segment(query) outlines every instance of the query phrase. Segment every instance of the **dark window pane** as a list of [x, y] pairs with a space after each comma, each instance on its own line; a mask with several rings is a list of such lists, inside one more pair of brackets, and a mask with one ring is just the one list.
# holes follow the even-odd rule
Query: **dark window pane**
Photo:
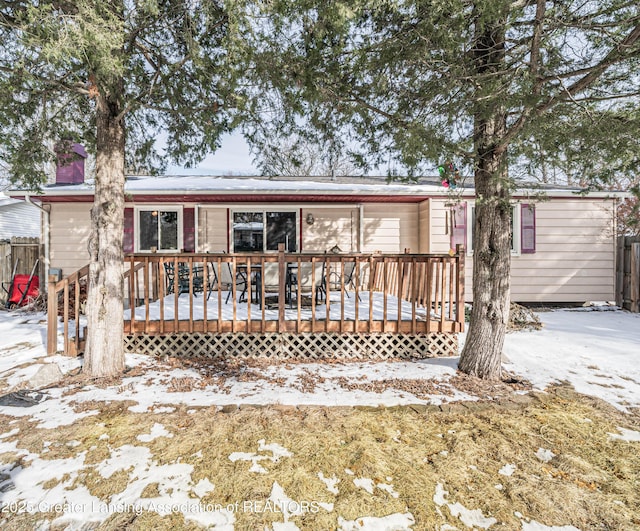
[[260, 212], [234, 212], [233, 219], [233, 230], [234, 252], [263, 252], [263, 214]]
[[159, 248], [162, 250], [178, 250], [178, 213], [174, 211], [171, 212], [160, 212], [160, 244]]
[[150, 251], [153, 247], [158, 248], [158, 211], [141, 211], [139, 214], [140, 225], [139, 226], [139, 239], [140, 245], [139, 247], [141, 251]]
[[267, 212], [267, 250], [277, 250], [279, 243], [285, 243], [285, 249], [289, 252], [294, 252], [297, 250], [296, 233], [296, 212]]

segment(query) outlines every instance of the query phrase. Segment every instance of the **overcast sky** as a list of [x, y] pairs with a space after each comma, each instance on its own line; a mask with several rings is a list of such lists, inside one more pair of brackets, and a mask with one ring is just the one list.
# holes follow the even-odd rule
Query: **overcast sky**
[[247, 144], [240, 132], [236, 132], [230, 135], [226, 135], [223, 139], [221, 148], [213, 155], [208, 156], [195, 168], [184, 168], [176, 166], [169, 166], [167, 170], [167, 174], [175, 175], [259, 175], [258, 169], [253, 164], [251, 155]]

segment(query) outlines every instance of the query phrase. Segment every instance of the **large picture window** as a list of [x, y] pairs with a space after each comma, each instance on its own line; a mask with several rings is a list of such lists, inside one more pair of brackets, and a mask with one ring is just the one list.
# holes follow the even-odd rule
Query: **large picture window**
[[138, 251], [142, 252], [151, 251], [178, 251], [181, 247], [181, 221], [180, 217], [181, 211], [178, 209], [156, 208], [151, 209], [138, 209], [138, 216], [137, 230]]
[[277, 250], [280, 243], [285, 244], [285, 249], [289, 252], [297, 252], [297, 217], [295, 211], [254, 211], [252, 212], [233, 212], [233, 240], [234, 252], [260, 252]]

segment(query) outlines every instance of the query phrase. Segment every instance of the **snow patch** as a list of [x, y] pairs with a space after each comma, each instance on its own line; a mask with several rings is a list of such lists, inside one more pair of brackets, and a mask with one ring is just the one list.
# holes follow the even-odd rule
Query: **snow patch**
[[629, 442], [640, 442], [640, 432], [620, 427], [616, 427], [620, 434], [608, 433], [609, 437], [609, 440], [619, 440]]
[[355, 478], [354, 480], [353, 478], [353, 483], [358, 487], [363, 489], [369, 493], [369, 494], [373, 494], [374, 488], [374, 483], [372, 479], [368, 478]]
[[150, 442], [155, 439], [161, 437], [172, 438], [174, 435], [166, 430], [162, 424], [156, 423], [152, 427], [149, 434], [144, 434], [136, 436], [138, 441], [145, 442]]
[[540, 447], [536, 452], [536, 457], [541, 461], [545, 463], [547, 463], [551, 461], [556, 455], [550, 450]]
[[[377, 488], [385, 492], [395, 498], [399, 498], [399, 495], [394, 489], [393, 485], [385, 483], [375, 483], [372, 479], [363, 477], [361, 478], [354, 478], [353, 482], [357, 487], [361, 488], [367, 492], [372, 495], [374, 494], [374, 489]], [[390, 481], [390, 478], [387, 478], [387, 481]]]
[[214, 490], [214, 484], [211, 483], [207, 477], [201, 480], [194, 486], [193, 491], [199, 498], [203, 497]]
[[517, 468], [515, 464], [506, 464], [497, 472], [500, 474], [508, 477], [512, 476], [516, 469]]
[[334, 494], [339, 494], [339, 491], [336, 485], [341, 481], [335, 476], [335, 474], [331, 477], [325, 477], [321, 471], [318, 474], [319, 479], [324, 483], [328, 491]]
[[271, 456], [265, 455], [260, 455], [256, 453], [240, 452], [234, 452], [228, 456], [232, 462], [241, 461], [248, 461], [252, 463], [252, 465], [249, 470], [252, 472], [264, 474], [268, 472], [259, 462], [264, 460], [268, 460], [275, 463], [279, 461], [283, 457], [292, 457], [293, 454], [277, 443], [265, 444], [265, 439], [258, 440], [258, 451], [261, 452], [267, 451], [271, 453]]
[[497, 523], [497, 519], [490, 517], [485, 517], [480, 509], [470, 510], [458, 502], [452, 504], [447, 501], [448, 491], [445, 490], [442, 484], [438, 483], [433, 498], [434, 503], [439, 506], [447, 506], [452, 516], [457, 518], [468, 527], [478, 527], [483, 529], [487, 529], [491, 526]]

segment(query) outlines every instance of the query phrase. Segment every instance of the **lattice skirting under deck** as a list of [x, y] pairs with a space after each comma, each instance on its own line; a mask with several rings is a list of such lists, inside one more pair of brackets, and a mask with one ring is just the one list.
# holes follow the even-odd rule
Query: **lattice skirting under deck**
[[458, 343], [457, 334], [445, 333], [433, 333], [421, 335], [377, 334], [348, 334], [318, 333], [296, 334], [262, 334], [234, 333], [210, 335], [211, 334], [179, 334], [167, 336], [147, 335], [125, 336], [125, 352], [133, 353], [190, 358], [206, 358], [218, 360], [234, 358], [240, 359], [353, 360], [363, 361], [368, 360], [408, 359], [451, 356], [458, 355]]

